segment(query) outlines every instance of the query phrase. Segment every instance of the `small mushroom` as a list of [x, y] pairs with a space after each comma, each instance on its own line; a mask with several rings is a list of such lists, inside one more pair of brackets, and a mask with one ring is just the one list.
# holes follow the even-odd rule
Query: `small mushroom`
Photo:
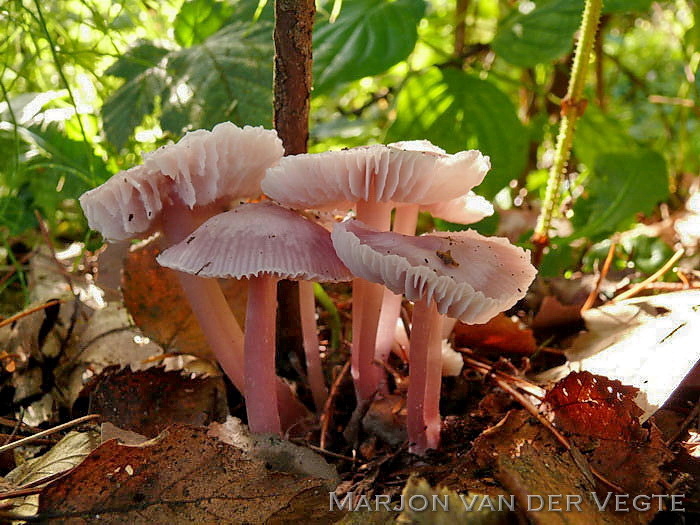
[[[463, 224], [472, 224], [494, 213], [493, 206], [484, 198], [471, 191], [466, 194], [451, 200], [427, 205], [420, 206], [420, 211], [425, 211], [430, 213], [434, 216], [451, 222]], [[387, 362], [395, 341], [396, 323], [400, 313], [402, 296], [386, 289], [382, 300], [381, 311], [378, 325], [375, 357], [378, 362]], [[417, 211], [414, 205], [404, 205], [396, 208], [392, 231], [408, 235], [414, 235], [417, 223]], [[450, 326], [447, 335], [443, 334], [444, 339], [452, 331]]]
[[[143, 164], [116, 174], [103, 184], [83, 194], [79, 199], [91, 228], [98, 231], [109, 241], [144, 238], [156, 232], [163, 232], [163, 244], [167, 247], [184, 239], [206, 219], [222, 211], [234, 200], [260, 197], [260, 182], [267, 168], [277, 163], [283, 154], [282, 144], [275, 131], [247, 126], [240, 128], [229, 122], [216, 125], [211, 131], [199, 130], [188, 133], [177, 143], [165, 146], [144, 156]], [[216, 280], [178, 272], [178, 278], [210, 347], [225, 372], [240, 391], [244, 391], [243, 359], [243, 334]], [[280, 381], [277, 386], [280, 400], [290, 418], [286, 425], [292, 424], [305, 410], [285, 383]]]
[[259, 433], [281, 433], [280, 416], [276, 400], [275, 348], [276, 298], [277, 282], [281, 279], [327, 282], [349, 280], [353, 277], [335, 253], [329, 232], [321, 226], [292, 211], [265, 200], [260, 203], [244, 204], [232, 210], [212, 217], [191, 234], [188, 239], [165, 250], [157, 259], [160, 264], [186, 273], [209, 277], [249, 279], [248, 300], [245, 331], [245, 393], [248, 422], [252, 431]]
[[[355, 209], [357, 218], [371, 227], [385, 231], [390, 227], [392, 209], [401, 203], [413, 205], [414, 214], [418, 214], [418, 205], [434, 203], [459, 197], [481, 182], [490, 167], [489, 159], [476, 150], [464, 151], [451, 155], [427, 141], [410, 141], [388, 145], [373, 145], [331, 152], [285, 156], [276, 167], [269, 169], [261, 184], [263, 191], [271, 198], [289, 207], [300, 209]], [[382, 287], [360, 278], [353, 280], [352, 373], [359, 401], [369, 400], [379, 387], [383, 371], [375, 362], [375, 352], [378, 323], [384, 291]]]
[[440, 427], [439, 402], [442, 363], [441, 354], [441, 314], [473, 324], [484, 323], [500, 312], [509, 308], [524, 296], [536, 273], [535, 269], [530, 263], [529, 252], [510, 244], [507, 239], [482, 236], [471, 230], [459, 232], [444, 232], [416, 237], [390, 232], [379, 232], [356, 220], [350, 220], [336, 225], [332, 233], [333, 244], [339, 257], [354, 274], [373, 282], [383, 284], [394, 293], [403, 294], [415, 303], [412, 322], [410, 345], [410, 378], [407, 403], [409, 445], [412, 452], [422, 455], [428, 449], [438, 447]]

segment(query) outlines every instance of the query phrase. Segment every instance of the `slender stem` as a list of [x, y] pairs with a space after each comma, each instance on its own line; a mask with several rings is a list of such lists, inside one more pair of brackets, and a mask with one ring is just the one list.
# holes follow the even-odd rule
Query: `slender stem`
[[[240, 392], [244, 392], [245, 384], [243, 372], [244, 338], [243, 333], [216, 279], [204, 278], [181, 272], [176, 272], [178, 280], [207, 341], [221, 367]], [[164, 213], [163, 228], [167, 247], [179, 242], [192, 232], [209, 216], [215, 214], [211, 209], [193, 211], [184, 205], [175, 205]]]
[[275, 364], [275, 343], [277, 299], [277, 278], [266, 273], [249, 279], [248, 298], [245, 335], [245, 392], [248, 421], [251, 432], [281, 434], [281, 426], [277, 400]]
[[[382, 370], [375, 362], [375, 353], [377, 332], [384, 287], [375, 283], [371, 283], [360, 278], [354, 278], [353, 283], [353, 321], [352, 374], [358, 401], [364, 401], [370, 399], [378, 389]], [[375, 202], [369, 201], [358, 201], [356, 208], [357, 218], [372, 228], [382, 231], [386, 231], [390, 228], [392, 203]]]
[[562, 103], [562, 116], [555, 151], [555, 159], [550, 170], [545, 197], [532, 240], [538, 247], [535, 258], [537, 263], [549, 239], [549, 232], [553, 215], [559, 204], [560, 188], [568, 163], [574, 135], [575, 123], [585, 110], [586, 100], [582, 98], [583, 89], [585, 85], [589, 61], [601, 12], [603, 0], [586, 0], [580, 31], [580, 37], [577, 45], [567, 94]]
[[[355, 353], [355, 345], [353, 341], [353, 354], [357, 354], [357, 373], [356, 390], [359, 400], [368, 400], [378, 391], [381, 375], [383, 371], [375, 359], [375, 353], [378, 323], [383, 295], [384, 287], [379, 284], [365, 281], [364, 286], [363, 302], [361, 312], [361, 325], [359, 344]], [[353, 377], [355, 380], [355, 370], [353, 370]]]
[[315, 315], [315, 306], [314, 283], [309, 281], [299, 281], [300, 310], [302, 330], [308, 377], [317, 412], [322, 411], [328, 394], [326, 387], [322, 367]]
[[91, 180], [93, 184], [98, 182], [95, 178], [93, 162], [93, 152], [91, 144], [88, 139], [81, 116], [79, 111], [77, 102], [75, 98], [71, 87], [65, 75], [62, 64], [58, 55], [58, 47], [54, 42], [49, 31], [41, 9], [39, 0], [34, 0], [34, 4], [37, 10], [38, 19], [48, 42], [49, 46], [58, 74], [66, 88], [69, 98], [74, 109], [85, 148]]
[[339, 312], [329, 295], [319, 283], [314, 283], [314, 289], [315, 297], [319, 304], [327, 313], [329, 317], [328, 324], [331, 331], [330, 343], [330, 347], [332, 350], [336, 350], [340, 348], [340, 344], [342, 331], [342, 325]]
[[466, 40], [466, 15], [469, 5], [469, 0], [456, 0], [455, 19], [455, 33], [454, 54], [456, 57], [460, 57], [464, 51]]
[[437, 448], [440, 441], [441, 422], [440, 417], [440, 401], [442, 374], [442, 345], [441, 338], [442, 332], [441, 327], [444, 316], [437, 314], [436, 307], [432, 306], [430, 312], [431, 320], [429, 344], [426, 360], [426, 383], [424, 395], [424, 417], [426, 428], [426, 438], [427, 448]]
[[[428, 304], [424, 301], [415, 302], [413, 314], [410, 345], [410, 373], [407, 403], [407, 424], [409, 443], [409, 451], [415, 454], [423, 455], [429, 448], [437, 448], [439, 441], [440, 422], [439, 413], [439, 391], [440, 379], [436, 379], [435, 374], [441, 374], [441, 360], [439, 342], [439, 315], [435, 302]], [[436, 347], [438, 354], [437, 360], [434, 355]], [[437, 386], [438, 392], [434, 392]], [[438, 345], [434, 344], [437, 339]]]
[[[395, 294], [388, 290], [384, 290], [379, 321], [375, 356], [378, 361], [383, 362], [387, 361], [394, 344], [397, 322], [399, 318], [400, 314], [402, 295]], [[415, 235], [418, 217], [419, 205], [404, 205], [396, 208], [392, 230], [397, 233], [408, 235]]]
[[[209, 346], [223, 370], [240, 392], [245, 394], [244, 363], [244, 335], [237, 320], [233, 314], [217, 280], [199, 277], [181, 272], [175, 272], [179, 282], [196, 318]], [[175, 204], [163, 214], [164, 218], [162, 226], [165, 237], [165, 247], [178, 243], [192, 232], [205, 220], [217, 212], [216, 206], [191, 210], [183, 204]], [[278, 378], [276, 389], [283, 429], [287, 429], [296, 424], [308, 414], [306, 408], [295, 396], [287, 384]]]

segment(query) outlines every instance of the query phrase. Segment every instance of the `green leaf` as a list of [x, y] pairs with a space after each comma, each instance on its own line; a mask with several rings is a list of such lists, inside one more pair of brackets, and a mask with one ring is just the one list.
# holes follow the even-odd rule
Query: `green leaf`
[[[162, 95], [163, 124], [189, 123], [194, 128], [210, 127], [218, 122], [230, 120], [240, 125], [270, 125], [272, 116], [272, 71], [273, 51], [269, 24], [260, 22], [255, 25], [236, 23], [226, 26], [202, 43], [170, 54], [167, 65], [168, 83]], [[179, 134], [183, 130], [167, 127], [171, 131]]]
[[324, 2], [326, 17], [319, 16], [314, 31], [314, 88], [317, 93], [331, 89], [340, 83], [382, 73], [408, 56], [415, 46], [417, 38], [417, 25], [423, 16], [425, 8], [425, 0], [353, 0], [344, 2], [339, 17], [331, 23], [326, 13], [330, 13], [333, 1]]
[[396, 105], [397, 117], [388, 132], [387, 141], [427, 139], [451, 153], [468, 149], [478, 149], [491, 157], [492, 169], [478, 189], [478, 194], [490, 199], [511, 180], [518, 177], [524, 168], [527, 154], [527, 139], [525, 129], [518, 119], [513, 105], [507, 95], [490, 82], [455, 69], [443, 69], [433, 68], [420, 75], [410, 78], [398, 95]]
[[648, 11], [650, 8], [653, 0], [605, 0], [603, 4], [603, 13], [626, 13], [635, 12], [639, 13]]
[[622, 125], [619, 120], [610, 115], [603, 112], [597, 105], [589, 104], [583, 116], [578, 120], [574, 140], [574, 153], [578, 159], [589, 167], [593, 167], [597, 156], [604, 153], [620, 153], [634, 151], [639, 147], [637, 143]]
[[104, 103], [101, 109], [104, 132], [109, 142], [119, 150], [125, 145], [137, 126], [143, 121], [144, 117], [152, 113], [155, 107], [155, 101], [164, 87], [163, 72], [155, 68], [151, 68], [128, 81], [113, 93]]
[[168, 50], [158, 46], [149, 41], [144, 40], [140, 40], [105, 71], [106, 74], [130, 80], [136, 77], [148, 69], [157, 65], [167, 54]]
[[550, 62], [564, 55], [572, 49], [574, 33], [580, 25], [583, 6], [583, 2], [579, 0], [557, 0], [549, 2], [539, 2], [539, 6], [526, 14], [515, 9], [501, 21], [492, 45], [497, 54], [510, 63], [522, 67], [531, 67], [537, 64]]
[[612, 153], [600, 155], [596, 161], [593, 174], [589, 181], [586, 194], [577, 200], [574, 207], [574, 215], [572, 221], [576, 232], [565, 240], [569, 241], [583, 237], [595, 237], [626, 229], [634, 220], [638, 213], [648, 214], [652, 212], [656, 204], [666, 199], [669, 193], [667, 169], [664, 158], [658, 153], [651, 151], [642, 151], [635, 153]]
[[231, 6], [215, 0], [185, 0], [173, 24], [175, 39], [182, 47], [187, 47], [204, 42], [208, 37], [220, 29], [232, 12]]
[[4, 235], [14, 236], [20, 234], [28, 229], [33, 228], [37, 226], [36, 218], [34, 214], [34, 210], [33, 197], [27, 184], [17, 190], [6, 196], [0, 196], [0, 231]]

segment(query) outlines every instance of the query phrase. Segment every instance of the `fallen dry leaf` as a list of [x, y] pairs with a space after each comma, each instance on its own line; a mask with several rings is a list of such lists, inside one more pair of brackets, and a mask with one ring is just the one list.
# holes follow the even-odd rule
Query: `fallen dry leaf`
[[624, 384], [636, 387], [639, 391], [636, 401], [644, 411], [642, 422], [651, 416], [659, 407], [663, 405], [700, 359], [700, 347], [697, 343], [700, 338], [700, 290], [687, 290], [683, 291], [630, 299], [588, 310], [583, 315], [587, 330], [575, 342], [573, 348], [566, 353], [570, 362], [562, 369], [564, 374], [571, 370], [587, 370], [595, 374], [619, 380]]
[[221, 377], [192, 377], [179, 372], [167, 372], [160, 368], [152, 368], [142, 371], [135, 372], [127, 368], [110, 367], [106, 369], [87, 386], [83, 395], [89, 395], [90, 412], [102, 415], [103, 421], [108, 421], [121, 429], [134, 432], [149, 437], [155, 437], [169, 425], [178, 423], [185, 424], [206, 425], [212, 422], [225, 420], [228, 411], [224, 381]]
[[557, 428], [570, 435], [575, 445], [589, 455], [591, 464], [605, 477], [631, 494], [658, 493], [661, 476], [660, 467], [673, 456], [664, 444], [660, 431], [651, 423], [647, 429], [640, 426], [639, 417], [643, 412], [634, 401], [637, 392], [636, 388], [623, 385], [619, 382], [585, 372], [580, 373], [574, 372], [561, 381], [546, 395], [542, 408]]
[[40, 497], [39, 515], [44, 522], [57, 521], [75, 523], [167, 523], [171, 524], [208, 523], [297, 523], [312, 524], [333, 523], [341, 518], [341, 512], [328, 512], [329, 498], [325, 480], [302, 477], [270, 470], [263, 461], [250, 458], [241, 450], [206, 435], [206, 430], [187, 426], [171, 426], [155, 439], [136, 447], [123, 445], [114, 440], [106, 442], [90, 454], [75, 471], [44, 489]]
[[[614, 513], [614, 504], [601, 512], [597, 506], [606, 498], [598, 495], [598, 504], [594, 498], [595, 487], [583, 473], [570, 454], [559, 444], [548, 430], [525, 412], [513, 410], [503, 420], [483, 433], [475, 442], [470, 454], [482, 469], [490, 469], [493, 476], [509, 494], [514, 495], [518, 507], [526, 513], [530, 523], [545, 525], [563, 524], [570, 525], [627, 524], [648, 523], [653, 514], [637, 512]], [[551, 509], [553, 505], [562, 511], [548, 512], [542, 509]], [[580, 511], [572, 504], [578, 500]], [[568, 513], [566, 495], [570, 495]]]
[[533, 320], [531, 327], [535, 330], [539, 330], [558, 327], [566, 327], [581, 321], [581, 310], [582, 304], [578, 304], [568, 305], [561, 302], [554, 296], [549, 295], [544, 297], [538, 311]]
[[507, 352], [530, 355], [535, 352], [537, 345], [531, 330], [522, 327], [520, 321], [515, 321], [501, 313], [485, 324], [477, 325], [469, 325], [458, 322], [454, 329], [455, 339], [455, 348], [467, 347], [500, 352]]
[[[122, 282], [122, 291], [125, 305], [137, 325], [145, 335], [156, 341], [170, 351], [174, 349], [182, 353], [215, 360], [209, 348], [178, 282], [174, 271], [158, 265], [155, 258], [160, 252], [155, 239], [130, 251], [124, 263]], [[228, 279], [220, 281], [224, 293], [234, 314], [243, 327], [247, 297], [247, 282], [243, 280]]]

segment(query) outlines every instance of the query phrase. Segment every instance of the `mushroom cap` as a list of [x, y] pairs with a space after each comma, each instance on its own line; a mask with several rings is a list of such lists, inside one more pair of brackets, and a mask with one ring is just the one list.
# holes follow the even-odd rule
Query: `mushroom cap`
[[476, 150], [464, 151], [451, 155], [427, 141], [409, 141], [387, 145], [375, 145], [315, 154], [303, 154], [284, 157], [278, 165], [269, 169], [261, 184], [263, 191], [272, 199], [294, 208], [322, 208], [349, 209], [358, 201], [428, 204], [451, 199], [467, 193], [473, 187], [481, 183], [490, 166], [490, 159]]
[[536, 274], [536, 270], [530, 263], [529, 252], [513, 245], [505, 238], [483, 236], [472, 230], [456, 232], [441, 232], [417, 237], [373, 230], [356, 219], [337, 224], [332, 233], [333, 244], [339, 257], [354, 274], [370, 281], [383, 284], [396, 294], [405, 294], [410, 301], [435, 301], [439, 312], [471, 324], [483, 323], [512, 306], [523, 297]]
[[421, 207], [421, 211], [425, 211], [436, 217], [450, 222], [462, 224], [471, 224], [479, 221], [486, 217], [493, 215], [494, 209], [491, 203], [484, 198], [470, 191], [470, 192], [454, 199], [423, 206]]
[[243, 204], [229, 211], [216, 215], [208, 220], [185, 239], [162, 252], [157, 259], [162, 266], [203, 277], [236, 278], [245, 278], [269, 274], [285, 279], [309, 280], [323, 282], [333, 282], [351, 280], [352, 275], [335, 253], [329, 233], [326, 229], [297, 213], [268, 201], [257, 203]]
[[116, 174], [103, 184], [83, 194], [79, 199], [91, 228], [100, 232], [109, 240], [122, 240], [145, 236], [159, 229], [163, 206], [179, 200], [190, 208], [209, 204], [219, 200], [230, 200], [256, 197], [260, 195], [260, 182], [267, 168], [275, 164], [283, 156], [283, 146], [275, 131], [247, 126], [240, 128], [228, 121], [215, 126], [212, 131], [198, 130], [188, 133], [177, 143], [165, 146], [145, 155], [143, 164]]

